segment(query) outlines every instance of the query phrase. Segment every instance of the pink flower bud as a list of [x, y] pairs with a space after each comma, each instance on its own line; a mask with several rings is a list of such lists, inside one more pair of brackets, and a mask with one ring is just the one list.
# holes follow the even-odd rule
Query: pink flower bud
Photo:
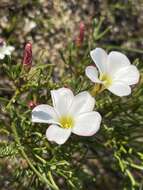
[[32, 45], [29, 41], [28, 43], [26, 43], [24, 50], [23, 59], [22, 63], [24, 67], [30, 69], [32, 65]]
[[32, 101], [29, 101], [27, 106], [28, 106], [29, 109], [32, 109], [38, 105], [37, 103], [31, 100]]
[[79, 36], [82, 43], [84, 39], [85, 28], [85, 25], [82, 21], [80, 24], [80, 29]]
[[76, 35], [75, 42], [77, 46], [81, 46], [83, 44], [84, 38], [85, 28], [85, 24], [82, 22], [80, 22], [79, 29], [79, 33], [77, 37]]

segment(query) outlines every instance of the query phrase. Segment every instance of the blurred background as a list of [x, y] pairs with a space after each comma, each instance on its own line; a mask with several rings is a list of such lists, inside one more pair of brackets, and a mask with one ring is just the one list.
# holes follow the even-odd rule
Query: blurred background
[[101, 32], [109, 26], [110, 28], [109, 32], [101, 39], [99, 45], [102, 46], [117, 46], [126, 50], [135, 52], [129, 56], [133, 57], [136, 52], [139, 57], [142, 52], [143, 20], [143, 0], [122, 0], [118, 1], [114, 0], [78, 0], [80, 1], [72, 0], [68, 1], [64, 0], [30, 0], [32, 1], [24, 0], [1, 0], [0, 5], [0, 35], [6, 39], [11, 44], [13, 44], [16, 48], [15, 55], [21, 55], [23, 47], [26, 41], [31, 41], [33, 44], [33, 49], [34, 59], [36, 59], [37, 52], [42, 48], [46, 50], [47, 58], [54, 61], [60, 62], [58, 50], [64, 48], [69, 41], [73, 40], [78, 32], [79, 28], [79, 22], [83, 21], [86, 26], [86, 30], [85, 31], [87, 36], [91, 34], [89, 31], [91, 30], [93, 19], [97, 18], [97, 22], [101, 17], [105, 19], [102, 24]]

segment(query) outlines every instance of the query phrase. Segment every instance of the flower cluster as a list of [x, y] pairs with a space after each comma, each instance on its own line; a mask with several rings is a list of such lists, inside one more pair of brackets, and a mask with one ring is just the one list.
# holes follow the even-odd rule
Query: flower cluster
[[[32, 122], [45, 123], [50, 124], [50, 125], [46, 132], [46, 136], [49, 141], [53, 141], [59, 144], [64, 144], [71, 134], [72, 133], [82, 136], [91, 136], [95, 134], [99, 130], [101, 122], [101, 116], [99, 112], [93, 111], [95, 103], [95, 99], [87, 91], [81, 92], [75, 96], [71, 90], [67, 88], [62, 88], [51, 91], [51, 95], [53, 104], [53, 107], [45, 104], [39, 105], [34, 108], [32, 112]], [[110, 52], [109, 55], [101, 48], [96, 48], [90, 52], [91, 57], [97, 66], [88, 66], [85, 70], [86, 75], [90, 80], [96, 84], [100, 84], [102, 90], [107, 89], [117, 96], [125, 96], [131, 94], [131, 89], [130, 85], [136, 84], [139, 80], [139, 72], [135, 66], [131, 64], [128, 58], [123, 54], [119, 52], [115, 51]]]

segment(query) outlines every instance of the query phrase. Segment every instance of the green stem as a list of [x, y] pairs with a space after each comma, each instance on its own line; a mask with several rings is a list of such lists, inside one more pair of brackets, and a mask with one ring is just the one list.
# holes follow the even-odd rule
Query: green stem
[[99, 40], [100, 39], [105, 35], [111, 30], [111, 27], [106, 28], [100, 35], [97, 35], [97, 37], [95, 37], [95, 40]]
[[48, 174], [50, 180], [53, 185], [53, 187], [54, 185], [56, 189], [59, 190], [59, 188], [56, 184], [51, 173], [51, 171], [49, 171]]
[[130, 179], [131, 182], [134, 187], [136, 184], [136, 182], [133, 176], [129, 170], [127, 169], [126, 168], [126, 173]]
[[143, 50], [138, 49], [134, 48], [123, 47], [114, 45], [104, 45], [102, 46], [110, 50], [112, 49], [121, 50], [132, 52], [143, 54]]
[[97, 94], [99, 94], [104, 90], [105, 90], [104, 86], [103, 86], [99, 84], [95, 84], [91, 90], [90, 93], [94, 98]]
[[24, 150], [24, 149], [21, 144], [20, 141], [16, 128], [13, 122], [11, 127], [14, 135], [14, 137], [17, 144], [18, 144], [21, 155], [23, 156], [29, 165], [30, 167], [35, 173], [44, 184], [47, 184], [45, 185], [49, 188], [50, 187], [54, 189], [55, 190], [59, 190], [54, 186], [53, 186], [45, 176], [46, 175], [43, 175], [37, 170], [29, 159], [27, 155]]
[[16, 98], [19, 94], [20, 93], [18, 89], [15, 91], [15, 93], [9, 102], [6, 107], [6, 109], [9, 109], [11, 105], [11, 104], [15, 102]]

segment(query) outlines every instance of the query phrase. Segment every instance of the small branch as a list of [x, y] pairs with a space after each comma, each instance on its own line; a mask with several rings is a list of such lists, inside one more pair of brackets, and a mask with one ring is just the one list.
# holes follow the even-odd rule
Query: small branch
[[19, 137], [14, 123], [13, 122], [11, 126], [14, 136], [15, 140], [19, 147], [19, 150], [21, 154], [25, 159], [29, 165], [30, 167], [35, 173], [43, 183], [45, 183], [48, 188], [50, 187], [54, 189], [55, 190], [59, 190], [58, 188], [51, 184], [49, 180], [44, 176], [46, 175], [43, 175], [37, 170], [28, 157], [24, 150], [24, 146], [23, 148], [22, 145], [21, 145]]
[[12, 103], [14, 103], [16, 99], [19, 94], [20, 93], [18, 89], [15, 91], [15, 93], [9, 102], [6, 107], [6, 109], [10, 109], [8, 108], [10, 107]]
[[51, 182], [56, 189], [59, 190], [59, 189], [54, 180], [52, 175], [51, 171], [48, 171], [48, 175]]
[[111, 49], [122, 50], [126, 51], [133, 52], [141, 54], [143, 54], [143, 50], [138, 49], [134, 48], [123, 47], [114, 45], [103, 45], [103, 47], [108, 49], [111, 50]]

